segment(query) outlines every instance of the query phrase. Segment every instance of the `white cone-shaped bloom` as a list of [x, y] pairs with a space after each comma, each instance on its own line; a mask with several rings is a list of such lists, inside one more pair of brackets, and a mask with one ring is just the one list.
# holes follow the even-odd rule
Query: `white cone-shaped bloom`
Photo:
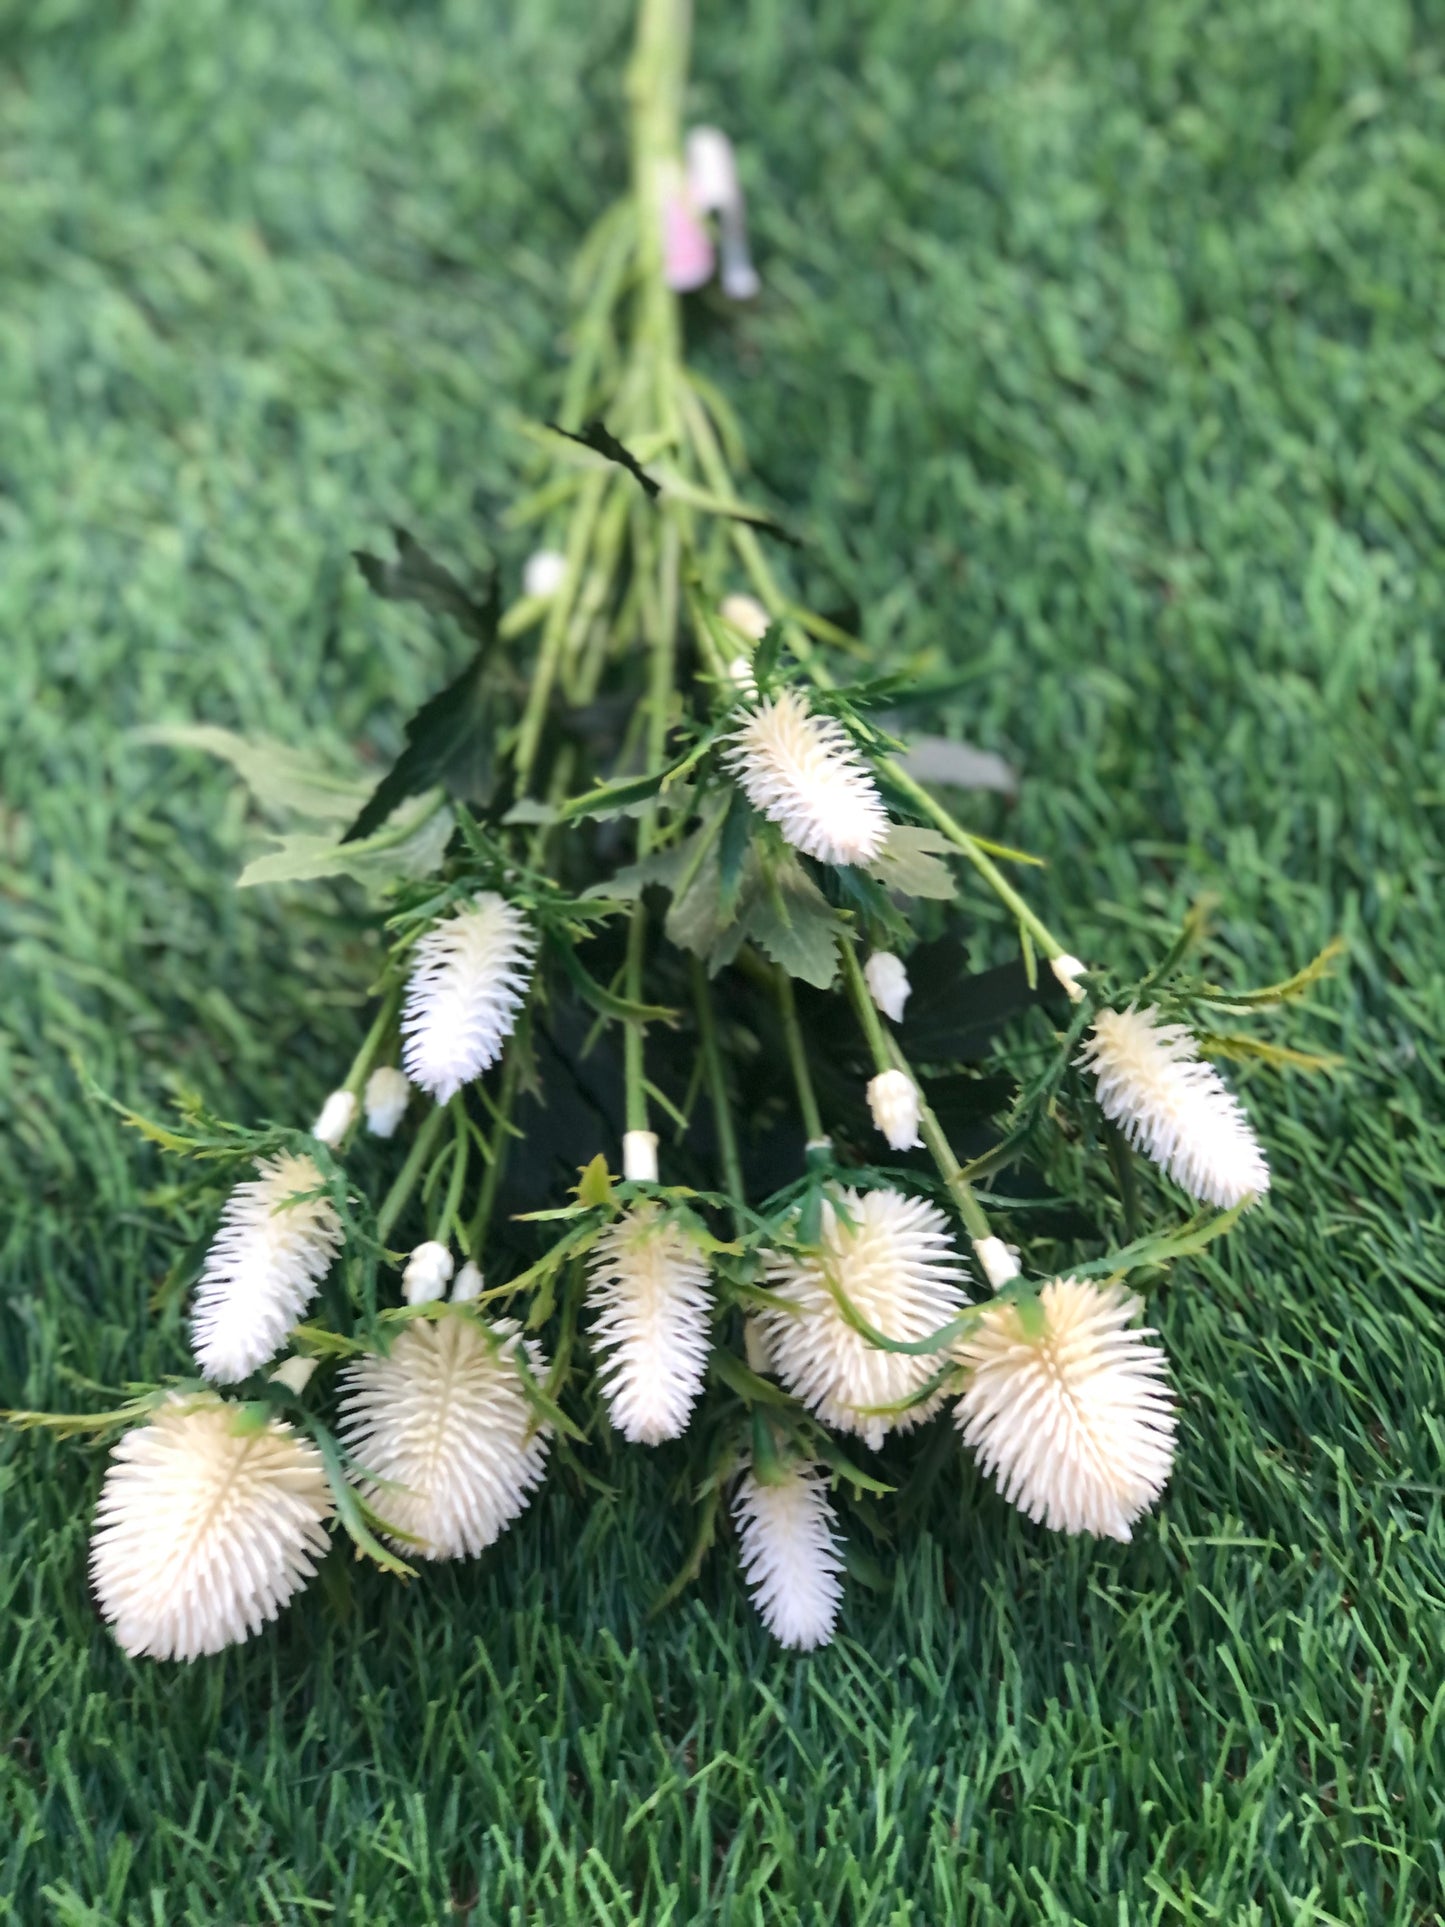
[[756, 701], [758, 693], [755, 673], [749, 658], [739, 655], [731, 659], [727, 668], [727, 676], [735, 691], [746, 700], [750, 702]]
[[1158, 1499], [1170, 1475], [1176, 1419], [1166, 1377], [1168, 1360], [1149, 1329], [1130, 1325], [1141, 1302], [1116, 1284], [1105, 1287], [1064, 1277], [1044, 1285], [1039, 1293], [1045, 1328], [1033, 1337], [1014, 1304], [999, 1300], [986, 1308], [978, 1325], [958, 1347], [956, 1355], [971, 1373], [954, 1412], [961, 1432], [1004, 1497], [1031, 1519], [1057, 1530], [1129, 1540], [1133, 1522]]
[[917, 1086], [904, 1072], [895, 1069], [879, 1073], [867, 1085], [867, 1098], [874, 1125], [883, 1135], [892, 1149], [900, 1151], [915, 1148], [920, 1145], [919, 1125], [921, 1117], [920, 1095]]
[[802, 697], [786, 689], [754, 710], [729, 740], [727, 762], [753, 806], [779, 826], [788, 841], [806, 854], [833, 865], [866, 864], [876, 856], [887, 836], [889, 821], [872, 776], [842, 725], [835, 718], [813, 714]]
[[1227, 1209], [1269, 1189], [1270, 1175], [1264, 1153], [1237, 1098], [1230, 1092], [1211, 1063], [1200, 1059], [1197, 1039], [1185, 1025], [1161, 1023], [1157, 1009], [1131, 1007], [1124, 1011], [1100, 1010], [1078, 1064], [1096, 1075], [1099, 1106], [1121, 1129], [1130, 1144], [1140, 1149], [1193, 1197]]
[[703, 1383], [709, 1349], [711, 1302], [706, 1261], [693, 1236], [646, 1199], [608, 1226], [590, 1252], [587, 1307], [596, 1315], [589, 1335], [600, 1360], [599, 1381], [612, 1425], [629, 1441], [651, 1445], [682, 1436]]
[[762, 1484], [749, 1469], [740, 1480], [732, 1500], [744, 1574], [755, 1605], [765, 1625], [784, 1647], [809, 1651], [832, 1640], [842, 1598], [843, 1561], [836, 1517], [828, 1496], [825, 1478], [815, 1465], [789, 1465], [779, 1482]]
[[413, 1249], [403, 1270], [403, 1292], [408, 1304], [416, 1306], [438, 1301], [443, 1297], [454, 1270], [454, 1259], [446, 1246], [436, 1241], [426, 1241]]
[[772, 619], [764, 606], [753, 596], [744, 592], [735, 592], [725, 597], [719, 606], [719, 613], [728, 624], [752, 642], [760, 642], [766, 634]]
[[873, 951], [864, 966], [864, 978], [874, 1005], [894, 1023], [901, 1021], [911, 987], [905, 965], [897, 955], [884, 951]]
[[364, 1104], [367, 1127], [370, 1133], [383, 1139], [390, 1138], [396, 1131], [406, 1110], [412, 1087], [405, 1073], [393, 1066], [382, 1066], [372, 1072], [365, 1087]]
[[484, 1287], [483, 1273], [475, 1261], [468, 1260], [457, 1273], [450, 1295], [453, 1303], [473, 1303], [481, 1297]]
[[890, 1430], [908, 1430], [935, 1412], [945, 1395], [941, 1390], [901, 1412], [881, 1412], [919, 1392], [947, 1359], [943, 1356], [899, 1354], [877, 1348], [845, 1320], [829, 1281], [873, 1329], [896, 1341], [919, 1341], [949, 1322], [967, 1302], [963, 1268], [942, 1213], [924, 1200], [892, 1190], [849, 1191], [839, 1193], [840, 1210], [824, 1204], [821, 1244], [817, 1253], [775, 1252], [768, 1257], [768, 1276], [781, 1305], [778, 1311], [761, 1313], [773, 1368], [785, 1386], [832, 1428], [859, 1435], [875, 1449]]
[[357, 1110], [357, 1101], [354, 1093], [345, 1089], [334, 1091], [328, 1096], [310, 1134], [330, 1147], [336, 1147], [350, 1128]]
[[1050, 959], [1050, 968], [1056, 980], [1073, 1003], [1081, 1003], [1085, 994], [1080, 980], [1086, 973], [1087, 967], [1081, 960], [1066, 953], [1062, 953]]
[[564, 583], [567, 573], [567, 557], [557, 550], [543, 549], [535, 552], [528, 557], [524, 566], [523, 577], [524, 594], [529, 598], [549, 599], [556, 595]]
[[187, 1660], [214, 1653], [259, 1631], [309, 1579], [328, 1542], [325, 1524], [334, 1507], [320, 1454], [309, 1441], [275, 1418], [258, 1429], [240, 1421], [245, 1408], [213, 1396], [175, 1398], [117, 1441], [100, 1495], [90, 1557], [92, 1582], [100, 1610], [128, 1655]]
[[238, 1382], [271, 1358], [304, 1314], [343, 1239], [338, 1212], [327, 1197], [303, 1197], [323, 1185], [320, 1171], [311, 1158], [284, 1153], [257, 1162], [259, 1178], [239, 1184], [229, 1196], [197, 1286], [192, 1317], [194, 1355], [204, 1377], [223, 1383]]
[[[346, 1367], [342, 1375], [342, 1438], [355, 1461], [368, 1504], [398, 1533], [395, 1542], [404, 1555], [440, 1559], [475, 1556], [494, 1542], [526, 1506], [543, 1473], [548, 1446], [547, 1428], [537, 1423], [515, 1360], [520, 1339], [511, 1320], [486, 1329], [472, 1315], [458, 1314], [410, 1324], [399, 1334], [388, 1356], [372, 1354]], [[539, 1377], [547, 1368], [535, 1346], [527, 1345], [528, 1368]]]
[[531, 973], [535, 941], [523, 915], [498, 894], [482, 891], [466, 906], [432, 926], [417, 943], [402, 1016], [405, 1070], [410, 1078], [442, 1104], [496, 1061], [520, 1011]]

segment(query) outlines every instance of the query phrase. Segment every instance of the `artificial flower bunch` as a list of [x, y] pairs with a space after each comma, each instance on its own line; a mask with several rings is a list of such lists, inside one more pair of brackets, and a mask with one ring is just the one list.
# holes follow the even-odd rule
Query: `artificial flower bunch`
[[[201, 731], [254, 786], [330, 827], [284, 834], [250, 880], [357, 877], [380, 909], [386, 940], [371, 1029], [309, 1131], [294, 1120], [256, 1130], [191, 1113], [153, 1136], [229, 1181], [214, 1237], [188, 1288], [195, 1372], [67, 1427], [119, 1430], [98, 1505], [90, 1568], [98, 1604], [127, 1653], [190, 1660], [256, 1633], [307, 1583], [335, 1525], [391, 1572], [482, 1554], [523, 1511], [553, 1464], [582, 1490], [604, 1445], [660, 1449], [699, 1519], [685, 1584], [730, 1517], [742, 1572], [763, 1620], [784, 1646], [817, 1647], [838, 1625], [852, 1529], [887, 1545], [889, 1504], [926, 1427], [930, 1455], [972, 1453], [1003, 1499], [1049, 1530], [1126, 1539], [1170, 1477], [1177, 1422], [1164, 1353], [1125, 1279], [1199, 1249], [1269, 1189], [1265, 1152], [1213, 1059], [1272, 1050], [1218, 1027], [1302, 991], [1323, 960], [1287, 984], [1233, 996], [1188, 974], [1195, 924], [1143, 982], [1122, 985], [1072, 957], [1009, 878], [1020, 857], [966, 824], [948, 742], [909, 743], [907, 714], [939, 700], [923, 665], [889, 677], [843, 678], [860, 645], [796, 593], [769, 557], [785, 531], [738, 493], [742, 438], [723, 400], [682, 357], [679, 183], [702, 175], [685, 215], [720, 219], [727, 293], [755, 294], [732, 155], [714, 131], [684, 143], [685, 16], [677, 0], [643, 0], [632, 75], [633, 187], [583, 249], [580, 310], [558, 426], [527, 429], [543, 467], [511, 521], [541, 531], [515, 602], [475, 590], [404, 533], [394, 558], [360, 557], [369, 584], [467, 638], [466, 669], [410, 722], [403, 751], [380, 784], [313, 783], [274, 750]], [[969, 954], [984, 945], [1010, 953], [978, 971]]]

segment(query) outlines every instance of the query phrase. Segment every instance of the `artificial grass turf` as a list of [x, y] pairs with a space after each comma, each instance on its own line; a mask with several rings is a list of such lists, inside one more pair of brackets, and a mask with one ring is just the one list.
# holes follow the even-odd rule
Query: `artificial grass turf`
[[[87, 1603], [83, 1558], [99, 1459], [34, 1437], [0, 1442], [0, 1917], [22, 1922], [491, 1921], [1426, 1923], [1441, 1914], [1445, 1691], [1441, 801], [1445, 84], [1439, 11], [1386, 6], [825, 4], [758, 4], [699, 22], [697, 106], [741, 136], [767, 293], [754, 313], [697, 313], [698, 354], [744, 415], [758, 475], [880, 650], [933, 643], [970, 676], [947, 722], [1015, 760], [1024, 782], [1007, 834], [1049, 855], [1042, 902], [1082, 955], [1142, 961], [1198, 891], [1219, 892], [1220, 967], [1266, 982], [1342, 931], [1351, 955], [1300, 1030], [1348, 1061], [1330, 1082], [1242, 1077], [1278, 1174], [1268, 1208], [1154, 1299], [1184, 1396], [1180, 1462], [1166, 1502], [1126, 1549], [1055, 1540], [1010, 1515], [961, 1460], [905, 1537], [889, 1591], [851, 1590], [838, 1645], [803, 1662], [770, 1647], [724, 1551], [673, 1613], [646, 1619], [687, 1525], [667, 1504], [669, 1463], [618, 1462], [615, 1504], [558, 1483], [482, 1563], [400, 1587], [338, 1554], [278, 1630], [188, 1671], [126, 1663]], [[452, 557], [479, 557], [515, 475], [500, 412], [549, 403], [571, 247], [621, 174], [622, 7], [152, 2], [115, 10], [1, 5], [0, 616], [3, 727], [0, 1400], [81, 1405], [72, 1372], [112, 1385], [182, 1364], [183, 1327], [147, 1301], [191, 1226], [167, 1208], [169, 1170], [81, 1098], [71, 1052], [110, 1090], [154, 1110], [176, 1082], [243, 1117], [306, 1115], [350, 1056], [374, 950], [350, 895], [231, 891], [249, 831], [225, 772], [126, 740], [129, 725], [184, 716], [388, 754], [406, 713], [459, 659], [460, 643], [366, 597], [346, 558], [402, 518]]]

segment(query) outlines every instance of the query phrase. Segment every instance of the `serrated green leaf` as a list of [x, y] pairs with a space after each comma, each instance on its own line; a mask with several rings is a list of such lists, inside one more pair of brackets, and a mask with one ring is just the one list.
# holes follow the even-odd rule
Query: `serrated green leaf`
[[608, 1207], [612, 1202], [613, 1188], [606, 1158], [602, 1153], [598, 1153], [582, 1171], [576, 1193], [579, 1203], [588, 1207]]
[[279, 813], [291, 813], [316, 819], [343, 821], [353, 816], [371, 787], [366, 777], [334, 775], [318, 767], [315, 750], [300, 751], [265, 737], [247, 738], [214, 725], [188, 725], [159, 725], [134, 731], [134, 740], [142, 743], [199, 750], [231, 765], [261, 807]]
[[271, 848], [247, 864], [236, 881], [239, 888], [347, 876], [369, 889], [382, 890], [399, 879], [421, 878], [438, 870], [455, 822], [439, 790], [404, 803], [374, 835], [351, 842], [309, 832], [294, 832], [274, 838]]
[[957, 894], [957, 882], [948, 864], [939, 859], [954, 847], [940, 832], [926, 827], [894, 824], [876, 858], [866, 866], [868, 874], [888, 889], [911, 897], [947, 901]]
[[486, 601], [478, 601], [445, 566], [436, 560], [404, 527], [392, 530], [397, 553], [390, 562], [364, 551], [353, 551], [354, 560], [372, 592], [386, 600], [417, 603], [431, 612], [447, 616], [477, 641], [489, 647], [495, 638], [497, 586], [493, 580]]
[[343, 842], [359, 841], [375, 833], [406, 798], [438, 787], [463, 803], [486, 803], [494, 790], [497, 723], [492, 711], [491, 659], [497, 639], [499, 600], [495, 578], [486, 607], [476, 606], [470, 633], [480, 635], [480, 647], [462, 674], [419, 709], [405, 727], [405, 747], [346, 832]]
[[774, 864], [771, 879], [764, 877], [748, 887], [746, 908], [742, 919], [748, 936], [791, 976], [825, 990], [831, 987], [837, 972], [836, 943], [846, 926], [795, 858], [790, 856]]

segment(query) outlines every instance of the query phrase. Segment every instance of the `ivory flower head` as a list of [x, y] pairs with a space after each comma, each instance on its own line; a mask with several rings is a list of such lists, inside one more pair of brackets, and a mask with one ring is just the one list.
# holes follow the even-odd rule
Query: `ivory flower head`
[[840, 1293], [862, 1319], [888, 1339], [916, 1342], [946, 1325], [966, 1303], [963, 1268], [942, 1213], [926, 1201], [894, 1190], [846, 1191], [824, 1204], [821, 1242], [818, 1251], [775, 1251], [768, 1260], [768, 1277], [778, 1301], [778, 1310], [759, 1313], [775, 1373], [789, 1390], [831, 1427], [860, 1436], [875, 1449], [889, 1431], [911, 1429], [937, 1409], [945, 1393], [924, 1391], [947, 1357], [886, 1351], [872, 1344], [844, 1315], [837, 1298]]
[[784, 1647], [805, 1651], [826, 1643], [833, 1637], [841, 1602], [843, 1562], [836, 1518], [820, 1468], [811, 1464], [781, 1467], [777, 1476], [763, 1484], [750, 1469], [742, 1476], [733, 1498], [733, 1513], [739, 1536], [743, 1571], [755, 1605], [766, 1626]]
[[1148, 1329], [1132, 1326], [1140, 1302], [1121, 1288], [1062, 1278], [1040, 1290], [1041, 1329], [1035, 1330], [1012, 1301], [998, 1300], [984, 1308], [979, 1323], [957, 1347], [957, 1357], [971, 1372], [954, 1414], [964, 1437], [1005, 1498], [1030, 1518], [1056, 1530], [1129, 1539], [1133, 1523], [1161, 1494], [1172, 1464], [1175, 1417], [1166, 1379], [1167, 1360]]
[[197, 1287], [192, 1316], [194, 1354], [204, 1376], [225, 1384], [243, 1379], [274, 1355], [313, 1298], [343, 1238], [337, 1208], [320, 1191], [324, 1180], [312, 1158], [284, 1152], [257, 1162], [258, 1178], [237, 1185], [228, 1198]]
[[1129, 1143], [1140, 1149], [1194, 1198], [1230, 1209], [1269, 1189], [1270, 1175], [1265, 1156], [1240, 1104], [1211, 1064], [1200, 1059], [1198, 1042], [1186, 1026], [1162, 1022], [1156, 1009], [1131, 1007], [1123, 1011], [1100, 1010], [1078, 1064], [1096, 1077], [1098, 1102], [1105, 1115], [1119, 1126]]
[[752, 805], [777, 825], [791, 845], [822, 862], [840, 865], [866, 864], [876, 856], [888, 834], [888, 819], [872, 776], [838, 719], [814, 714], [801, 696], [787, 689], [755, 708], [729, 740], [726, 760]]
[[213, 1395], [171, 1398], [115, 1446], [98, 1505], [90, 1564], [97, 1601], [122, 1648], [132, 1656], [187, 1660], [218, 1651], [259, 1631], [309, 1579], [328, 1542], [325, 1525], [335, 1508], [317, 1448], [278, 1418], [250, 1425], [244, 1407]]
[[494, 1063], [514, 1026], [531, 976], [535, 941], [523, 915], [497, 893], [483, 891], [452, 914], [439, 920], [417, 942], [402, 1015], [405, 1066], [409, 1077], [442, 1104]]

